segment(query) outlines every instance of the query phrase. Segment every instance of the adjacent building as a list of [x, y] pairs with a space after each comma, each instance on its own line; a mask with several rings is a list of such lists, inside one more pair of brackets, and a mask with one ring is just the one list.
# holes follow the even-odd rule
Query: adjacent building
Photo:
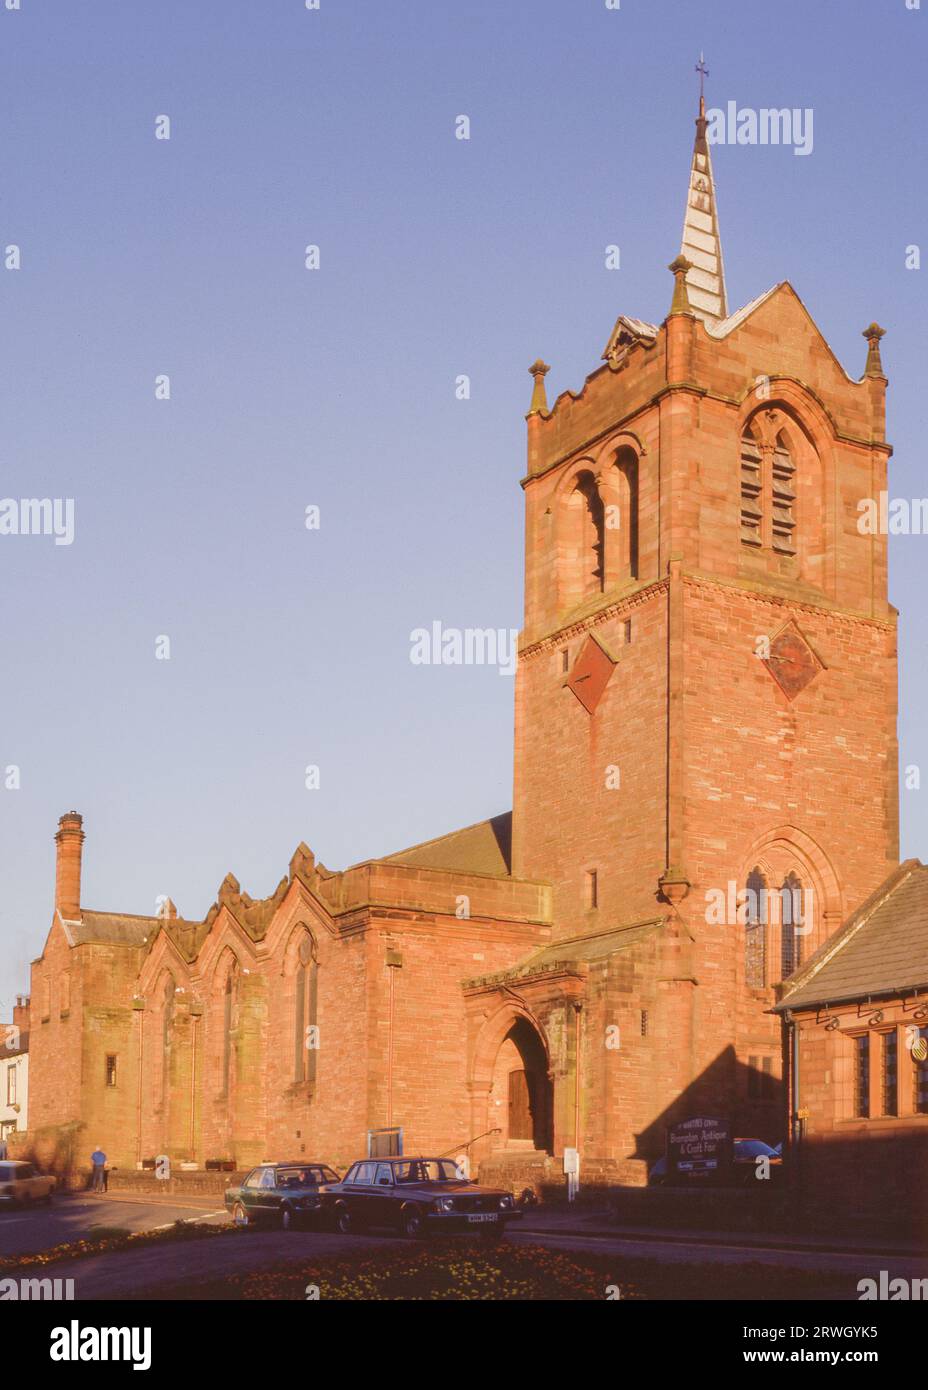
[[11, 1023], [0, 1023], [0, 1145], [5, 1144], [15, 1133], [24, 1133], [28, 1128], [29, 1042], [29, 999], [18, 995]]
[[793, 1159], [796, 1196], [806, 1216], [820, 1224], [827, 1215], [840, 1224], [851, 1215], [928, 1236], [928, 1211], [922, 1178], [928, 1159], [928, 868], [915, 859], [904, 862], [790, 980], [776, 1009], [783, 1019], [789, 1070], [789, 1109], [793, 1119]]

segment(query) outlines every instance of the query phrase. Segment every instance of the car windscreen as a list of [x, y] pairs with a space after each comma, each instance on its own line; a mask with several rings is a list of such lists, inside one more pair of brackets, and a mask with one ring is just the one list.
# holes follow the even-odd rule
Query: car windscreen
[[14, 1165], [10, 1164], [0, 1164], [0, 1182], [10, 1182], [14, 1180], [18, 1177], [27, 1176], [22, 1170], [18, 1171]]
[[308, 1165], [304, 1167], [296, 1167], [277, 1170], [277, 1186], [281, 1188], [297, 1188], [317, 1185], [324, 1183], [338, 1181], [337, 1175], [330, 1169], [318, 1166]]
[[394, 1179], [397, 1184], [409, 1183], [465, 1181], [464, 1176], [452, 1160], [428, 1160], [420, 1159], [394, 1164]]

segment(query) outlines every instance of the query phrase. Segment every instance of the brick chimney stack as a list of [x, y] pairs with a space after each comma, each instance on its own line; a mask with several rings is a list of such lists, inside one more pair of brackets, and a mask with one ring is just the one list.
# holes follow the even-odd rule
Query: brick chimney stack
[[55, 906], [65, 920], [74, 921], [80, 919], [80, 900], [82, 845], [84, 840], [81, 814], [71, 811], [61, 817], [55, 838], [57, 847]]
[[13, 1023], [20, 1031], [20, 1040], [28, 1036], [30, 1021], [30, 1000], [28, 995], [17, 995], [13, 1013]]

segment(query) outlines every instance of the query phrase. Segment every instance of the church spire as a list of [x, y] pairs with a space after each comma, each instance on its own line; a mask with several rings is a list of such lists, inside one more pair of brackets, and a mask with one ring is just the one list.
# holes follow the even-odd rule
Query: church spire
[[715, 187], [706, 132], [707, 128], [703, 83], [709, 72], [702, 54], [696, 68], [700, 75], [700, 97], [680, 255], [692, 263], [685, 279], [692, 312], [705, 323], [715, 323], [726, 317], [728, 313]]

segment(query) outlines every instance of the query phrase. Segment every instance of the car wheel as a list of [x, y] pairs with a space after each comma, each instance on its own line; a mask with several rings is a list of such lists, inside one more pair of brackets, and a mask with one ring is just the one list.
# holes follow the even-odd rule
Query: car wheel
[[401, 1229], [403, 1236], [409, 1239], [418, 1239], [425, 1235], [425, 1222], [420, 1208], [413, 1206], [404, 1207], [401, 1217]]
[[336, 1208], [334, 1220], [334, 1225], [335, 1229], [339, 1234], [346, 1235], [351, 1235], [354, 1231], [354, 1224], [350, 1210], [346, 1205], [342, 1204]]
[[244, 1229], [251, 1227], [253, 1223], [251, 1218], [244, 1205], [240, 1202], [235, 1202], [232, 1209], [232, 1219], [235, 1226]]

